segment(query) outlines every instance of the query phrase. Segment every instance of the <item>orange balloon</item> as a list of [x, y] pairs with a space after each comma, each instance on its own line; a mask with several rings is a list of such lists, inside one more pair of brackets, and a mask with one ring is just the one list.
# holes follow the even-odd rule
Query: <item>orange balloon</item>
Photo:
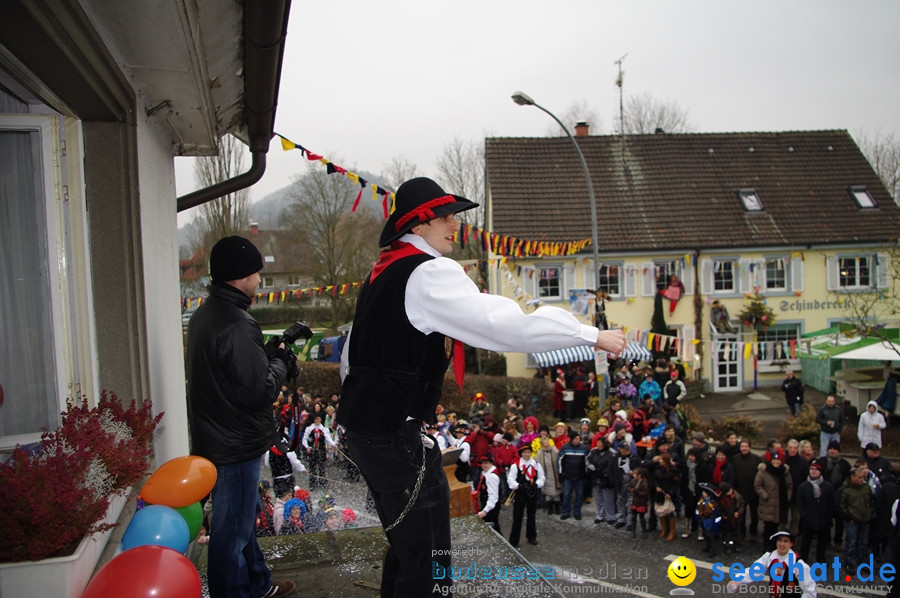
[[217, 472], [213, 463], [203, 457], [195, 456], [184, 456], [172, 459], [160, 466], [149, 478], [141, 491], [142, 498], [150, 504], [163, 505], [175, 508], [185, 507], [202, 499], [210, 493], [214, 486], [217, 478]]

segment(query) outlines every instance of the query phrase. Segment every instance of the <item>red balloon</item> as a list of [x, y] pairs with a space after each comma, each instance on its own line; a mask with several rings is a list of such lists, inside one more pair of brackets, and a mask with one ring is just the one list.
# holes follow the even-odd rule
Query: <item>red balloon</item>
[[187, 557], [170, 548], [158, 545], [143, 545], [122, 552], [103, 566], [91, 580], [82, 594], [82, 598], [108, 598], [112, 596], [127, 596], [131, 598], [200, 598], [202, 594], [202, 584], [197, 570]]
[[148, 479], [141, 491], [142, 498], [150, 504], [163, 505], [175, 508], [185, 507], [202, 499], [210, 493], [214, 486], [217, 478], [217, 472], [213, 463], [206, 459], [198, 456], [184, 456], [172, 459], [160, 466]]

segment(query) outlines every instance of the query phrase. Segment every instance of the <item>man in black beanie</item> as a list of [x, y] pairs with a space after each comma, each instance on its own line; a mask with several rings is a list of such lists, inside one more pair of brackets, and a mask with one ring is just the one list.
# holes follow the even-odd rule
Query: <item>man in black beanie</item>
[[285, 596], [293, 592], [295, 585], [292, 581], [273, 581], [257, 542], [255, 528], [259, 500], [258, 487], [261, 458], [275, 440], [275, 425], [272, 404], [295, 357], [282, 343], [275, 358], [267, 357], [259, 324], [247, 311], [258, 288], [263, 262], [261, 254], [249, 240], [238, 236], [220, 239], [211, 251], [209, 271], [212, 282], [208, 297], [191, 317], [188, 327], [186, 370], [188, 382], [188, 409], [193, 453], [209, 460], [217, 467], [217, 480], [212, 492], [213, 508], [211, 521], [208, 563], [208, 585], [211, 598], [232, 597], [251, 598]]

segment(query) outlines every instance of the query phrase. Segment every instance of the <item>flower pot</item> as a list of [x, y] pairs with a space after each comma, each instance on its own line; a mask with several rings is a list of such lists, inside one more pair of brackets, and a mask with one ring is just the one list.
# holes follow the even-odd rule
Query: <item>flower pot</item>
[[[55, 598], [79, 598], [91, 577], [112, 530], [84, 537], [72, 555], [46, 559], [39, 561], [26, 561], [11, 563], [0, 563], [0, 595], [4, 598], [40, 597]], [[130, 488], [121, 494], [111, 494], [105, 521], [109, 523], [116, 523], [130, 493]]]

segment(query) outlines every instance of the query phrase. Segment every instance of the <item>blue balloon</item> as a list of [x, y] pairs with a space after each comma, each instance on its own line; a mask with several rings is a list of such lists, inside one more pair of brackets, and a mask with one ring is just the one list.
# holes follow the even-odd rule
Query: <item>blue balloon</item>
[[170, 548], [182, 554], [186, 552], [190, 540], [189, 527], [183, 516], [174, 509], [163, 505], [149, 505], [137, 511], [126, 529], [121, 542], [124, 550], [146, 545], [157, 545]]

